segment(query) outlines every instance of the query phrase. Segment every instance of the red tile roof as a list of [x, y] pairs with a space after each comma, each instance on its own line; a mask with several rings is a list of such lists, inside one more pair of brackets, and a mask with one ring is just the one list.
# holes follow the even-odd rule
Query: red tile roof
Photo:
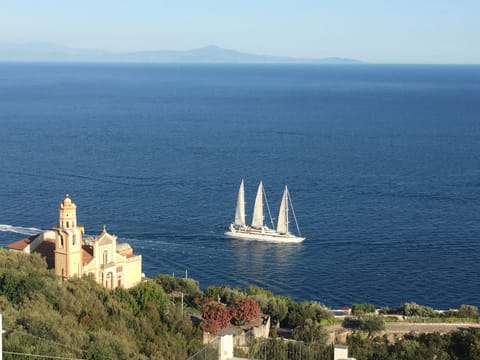
[[82, 257], [83, 265], [85, 265], [89, 263], [93, 258], [93, 247], [89, 245], [82, 245]]
[[9, 248], [15, 250], [23, 250], [37, 237], [41, 235], [42, 234], [37, 234], [21, 240], [19, 240], [8, 245]]

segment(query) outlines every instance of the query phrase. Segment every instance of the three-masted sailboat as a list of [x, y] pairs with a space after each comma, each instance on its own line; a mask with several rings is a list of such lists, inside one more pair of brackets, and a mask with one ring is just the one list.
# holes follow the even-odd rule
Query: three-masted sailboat
[[[306, 238], [301, 236], [300, 231], [288, 190], [286, 185], [283, 193], [278, 217], [276, 230], [273, 224], [273, 221], [266, 197], [262, 182], [259, 184], [256, 196], [253, 213], [251, 226], [246, 225], [245, 214], [244, 181], [242, 180], [240, 186], [237, 199], [237, 203], [234, 222], [230, 225], [228, 230], [224, 234], [225, 236], [239, 239], [274, 242], [297, 243], [301, 242]], [[297, 229], [298, 235], [295, 235], [289, 231], [289, 209], [291, 208]], [[264, 224], [264, 200], [270, 218], [271, 228]]]

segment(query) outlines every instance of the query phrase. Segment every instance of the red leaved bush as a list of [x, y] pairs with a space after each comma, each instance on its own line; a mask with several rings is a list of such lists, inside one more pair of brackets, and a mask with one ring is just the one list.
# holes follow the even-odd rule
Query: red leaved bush
[[200, 327], [203, 331], [216, 335], [220, 330], [225, 328], [229, 325], [232, 318], [229, 309], [225, 306], [219, 303], [212, 301], [210, 301], [203, 304], [202, 311], [202, 315], [203, 321], [201, 322]]
[[230, 306], [230, 313], [233, 320], [236, 325], [242, 325], [250, 321], [256, 317], [259, 313], [261, 308], [258, 302], [251, 298], [245, 298], [243, 299], [236, 299]]

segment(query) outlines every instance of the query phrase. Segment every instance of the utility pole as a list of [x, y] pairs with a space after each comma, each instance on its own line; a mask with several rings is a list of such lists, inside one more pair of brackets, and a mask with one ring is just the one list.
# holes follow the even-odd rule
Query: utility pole
[[0, 314], [0, 360], [4, 359], [3, 358], [3, 323], [2, 314]]
[[[182, 317], [183, 319], [184, 311], [184, 294], [182, 291], [181, 296], [181, 305], [182, 313]], [[0, 359], [1, 360], [1, 357]]]

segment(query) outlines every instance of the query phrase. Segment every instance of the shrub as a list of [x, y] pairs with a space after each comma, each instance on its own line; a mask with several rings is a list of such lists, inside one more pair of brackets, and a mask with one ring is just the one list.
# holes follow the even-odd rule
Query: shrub
[[232, 319], [236, 325], [242, 325], [252, 320], [259, 314], [260, 310], [260, 306], [257, 301], [251, 298], [246, 298], [244, 299], [238, 299], [234, 300], [232, 304], [229, 307], [230, 312]]
[[478, 318], [479, 314], [478, 313], [478, 309], [476, 306], [470, 305], [461, 305], [457, 313], [458, 317], [463, 318], [467, 318], [474, 319]]
[[402, 309], [403, 313], [404, 316], [413, 317], [417, 316], [420, 317], [432, 317], [436, 316], [434, 311], [431, 307], [419, 305], [414, 302], [410, 302], [412, 303], [406, 303], [402, 305]]
[[358, 304], [353, 304], [351, 308], [351, 311], [353, 315], [361, 315], [373, 313], [375, 312], [375, 306], [371, 304], [364, 303], [360, 303]]
[[198, 281], [188, 278], [188, 279], [170, 276], [171, 275], [156, 275], [155, 280], [164, 290], [167, 294], [173, 291], [183, 292], [185, 294], [190, 296], [194, 296], [200, 292], [199, 285]]
[[162, 287], [157, 284], [153, 281], [145, 281], [130, 289], [130, 292], [134, 298], [137, 303], [140, 310], [144, 311], [150, 308], [152, 304], [153, 304], [157, 311], [161, 313], [165, 311], [170, 302]]
[[325, 345], [328, 339], [328, 334], [324, 328], [317, 322], [311, 319], [306, 319], [305, 323], [301, 326], [296, 327], [293, 332], [293, 338], [296, 340], [303, 341], [309, 344], [320, 344]]
[[220, 330], [225, 328], [229, 325], [232, 318], [230, 310], [225, 306], [221, 304], [214, 301], [208, 301], [203, 305], [202, 310], [202, 316], [203, 320], [200, 325], [201, 329], [214, 335], [218, 334]]

